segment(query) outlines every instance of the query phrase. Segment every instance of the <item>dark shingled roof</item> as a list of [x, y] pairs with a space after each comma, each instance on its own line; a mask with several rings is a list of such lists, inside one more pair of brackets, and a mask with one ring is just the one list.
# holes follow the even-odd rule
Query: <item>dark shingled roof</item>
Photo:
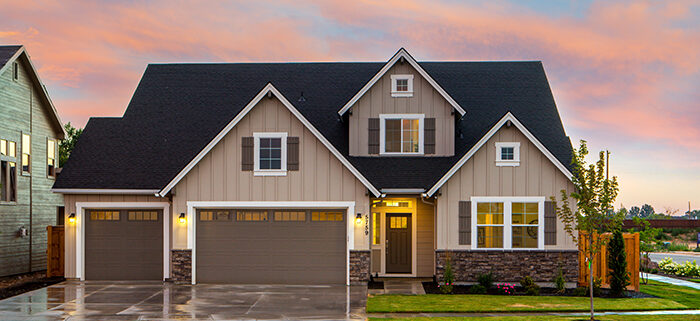
[[2, 68], [9, 60], [21, 47], [20, 45], [8, 45], [6, 46], [0, 46], [0, 68]]
[[[269, 81], [377, 188], [429, 188], [499, 120], [510, 111], [567, 167], [571, 158], [571, 144], [565, 133], [541, 62], [421, 62], [420, 64], [468, 113], [457, 122], [455, 137], [455, 157], [349, 157], [347, 119], [343, 122], [336, 112], [381, 69], [384, 63], [254, 63], [232, 64], [155, 64], [149, 65], [123, 117], [119, 118], [92, 118], [53, 188], [161, 189], [166, 186]], [[304, 101], [297, 101], [303, 91]]]

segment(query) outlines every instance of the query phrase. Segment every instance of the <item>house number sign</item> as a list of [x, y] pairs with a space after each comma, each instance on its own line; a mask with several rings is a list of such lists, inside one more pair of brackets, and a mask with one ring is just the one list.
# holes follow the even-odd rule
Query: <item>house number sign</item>
[[364, 225], [364, 233], [366, 236], [369, 235], [369, 215], [367, 214], [365, 214]]

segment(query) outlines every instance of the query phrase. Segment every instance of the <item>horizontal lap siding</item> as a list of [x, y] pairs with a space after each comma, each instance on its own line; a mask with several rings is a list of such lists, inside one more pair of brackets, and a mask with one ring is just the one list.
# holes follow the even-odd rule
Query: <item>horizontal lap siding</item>
[[[503, 127], [454, 174], [440, 190], [442, 196], [438, 197], [438, 215], [439, 219], [438, 236], [438, 249], [453, 248], [459, 244], [458, 226], [459, 222], [459, 201], [467, 201], [473, 196], [544, 196], [547, 202], [552, 195], [560, 199], [560, 192], [563, 188], [569, 192], [573, 189], [572, 184], [547, 157], [514, 126], [509, 128]], [[495, 165], [496, 150], [495, 142], [520, 142], [520, 166], [514, 167], [499, 167]], [[563, 223], [557, 219], [556, 245], [546, 245], [546, 249], [573, 249], [577, 247], [567, 234], [563, 232]]]

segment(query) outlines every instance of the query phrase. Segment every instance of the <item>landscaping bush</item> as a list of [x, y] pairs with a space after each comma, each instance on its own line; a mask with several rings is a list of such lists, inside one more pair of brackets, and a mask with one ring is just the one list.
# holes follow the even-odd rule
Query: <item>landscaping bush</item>
[[469, 288], [469, 293], [472, 294], [483, 294], [487, 293], [487, 289], [483, 286], [479, 284], [475, 284]]
[[573, 293], [576, 297], [577, 296], [585, 297], [589, 295], [588, 288], [586, 287], [578, 287], [574, 289]]
[[668, 245], [666, 249], [669, 251], [690, 251], [690, 248], [685, 244], [672, 243]]
[[520, 282], [522, 287], [523, 287], [527, 295], [531, 295], [535, 296], [540, 294], [539, 293], [540, 287], [536, 284], [535, 283], [531, 277], [527, 276], [526, 276], [522, 278]]
[[515, 293], [514, 285], [513, 284], [505, 283], [498, 283], [500, 284], [496, 284], [496, 289], [498, 294], [511, 295]]
[[565, 293], [566, 289], [566, 284], [562, 269], [560, 268], [559, 267], [558, 272], [553, 281], [554, 284], [558, 294], [562, 294]]
[[696, 277], [700, 276], [700, 266], [696, 265], [696, 261], [688, 261], [683, 264], [679, 264], [674, 262], [671, 258], [668, 257], [659, 262], [659, 269], [662, 273], [681, 276], [688, 277]]
[[697, 247], [693, 249], [693, 252], [700, 252], [700, 247]]
[[444, 277], [444, 281], [442, 284], [438, 284], [438, 286], [443, 294], [450, 294], [453, 292], [454, 278], [454, 274], [452, 268], [451, 261], [449, 256], [448, 254], [445, 266]]
[[630, 284], [630, 276], [627, 270], [626, 254], [625, 252], [623, 236], [621, 230], [616, 230], [613, 234], [612, 238], [608, 244], [608, 267], [610, 271], [609, 275], [611, 295], [617, 297], [623, 296], [627, 286]]
[[482, 274], [478, 275], [477, 280], [478, 284], [485, 288], [487, 291], [493, 287], [494, 279], [493, 274], [490, 272], [486, 274]]

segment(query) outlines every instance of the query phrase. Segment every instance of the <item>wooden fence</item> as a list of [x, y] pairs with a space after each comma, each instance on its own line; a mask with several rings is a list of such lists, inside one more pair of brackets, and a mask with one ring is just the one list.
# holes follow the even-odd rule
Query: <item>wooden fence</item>
[[[630, 285], [627, 290], [639, 291], [640, 252], [639, 249], [639, 233], [623, 233], [627, 264], [627, 270], [630, 274]], [[607, 246], [603, 246], [593, 259], [592, 269], [594, 277], [601, 278], [603, 287], [609, 287], [608, 266], [608, 255]], [[587, 235], [583, 233], [579, 233], [579, 277], [578, 282], [579, 286], [589, 286], [589, 271], [584, 253], [588, 246], [588, 242]], [[612, 233], [606, 233], [602, 235], [605, 239], [610, 240]]]
[[47, 272], [47, 277], [64, 277], [64, 226], [47, 226]]

